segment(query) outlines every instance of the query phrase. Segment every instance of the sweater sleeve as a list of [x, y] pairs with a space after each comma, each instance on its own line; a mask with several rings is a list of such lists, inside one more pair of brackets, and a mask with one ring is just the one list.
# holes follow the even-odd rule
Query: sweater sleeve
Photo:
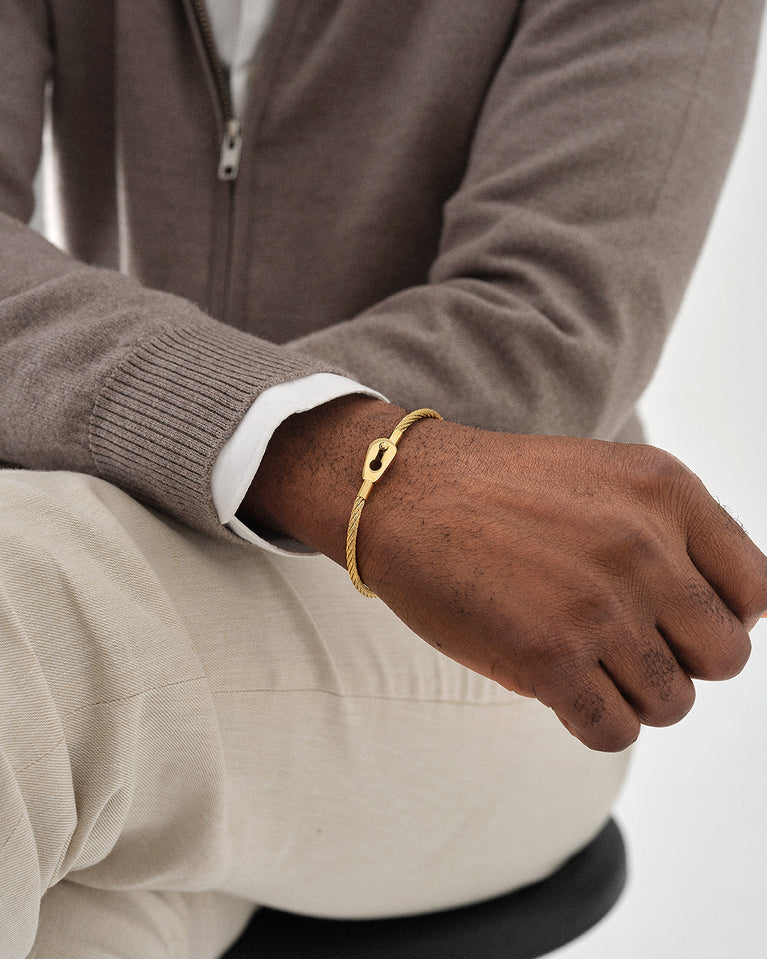
[[426, 284], [399, 292], [346, 322], [295, 340], [295, 347], [331, 359], [406, 407], [432, 405], [453, 420], [504, 430], [612, 438], [621, 436], [653, 371], [702, 246], [739, 133], [749, 93], [762, 10], [761, 0], [733, 4], [714, 0], [529, 0], [522, 4], [513, 36], [486, 96], [462, 184], [444, 208], [440, 247]]
[[27, 468], [73, 470], [105, 477], [140, 499], [212, 534], [224, 535], [213, 504], [210, 475], [219, 452], [257, 396], [272, 385], [317, 372], [335, 372], [335, 365], [309, 359], [219, 323], [182, 297], [150, 290], [114, 270], [87, 266], [57, 249], [25, 224], [34, 212], [33, 183], [40, 156], [46, 86], [55, 67], [43, 0], [1, 0], [0, 11], [0, 363], [0, 461]]
[[257, 395], [276, 383], [317, 372], [345, 372], [404, 406], [433, 406], [449, 418], [491, 428], [618, 437], [648, 381], [703, 241], [739, 130], [750, 84], [761, 9], [761, 0], [643, 0], [526, 0], [479, 113], [463, 180], [443, 209], [441, 241], [426, 282], [403, 290], [342, 321], [280, 347], [217, 322], [181, 297], [153, 291], [112, 270], [86, 266], [54, 248], [24, 225], [32, 211], [32, 184], [39, 156], [46, 82], [55, 68], [45, 0], [0, 0], [0, 459], [29, 468], [78, 470], [101, 476], [200, 529], [223, 535], [212, 503], [210, 476], [216, 456]]

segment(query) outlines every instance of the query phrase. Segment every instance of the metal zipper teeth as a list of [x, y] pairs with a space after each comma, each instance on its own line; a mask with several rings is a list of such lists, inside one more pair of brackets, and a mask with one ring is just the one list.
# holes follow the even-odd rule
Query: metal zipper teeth
[[242, 133], [241, 122], [235, 115], [229, 86], [229, 82], [218, 55], [215, 38], [204, 0], [192, 0], [192, 5], [196, 18], [224, 117], [224, 133], [218, 169], [218, 178], [224, 181], [234, 181], [238, 174], [242, 143]]
[[226, 182], [225, 220], [226, 226], [223, 246], [221, 252], [219, 281], [221, 285], [215, 284], [219, 294], [211, 293], [210, 309], [216, 302], [219, 306], [215, 311], [220, 318], [225, 318], [229, 309], [229, 288], [232, 265], [234, 234], [233, 212], [234, 208], [235, 183], [238, 173], [242, 140], [240, 120], [235, 117], [228, 78], [219, 57], [214, 34], [204, 0], [191, 0], [191, 8], [194, 13], [197, 25], [223, 118], [223, 141], [221, 147], [218, 170], [218, 179]]

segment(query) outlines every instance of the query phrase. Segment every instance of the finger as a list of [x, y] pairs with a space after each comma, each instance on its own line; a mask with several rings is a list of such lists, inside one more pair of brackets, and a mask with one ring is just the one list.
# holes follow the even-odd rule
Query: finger
[[691, 709], [695, 700], [695, 688], [688, 674], [679, 662], [661, 633], [655, 628], [648, 630], [645, 636], [629, 637], [621, 644], [613, 645], [603, 653], [602, 666], [618, 690], [634, 711], [641, 723], [653, 726], [668, 726], [680, 721]]
[[627, 748], [638, 738], [641, 727], [640, 719], [630, 704], [619, 691], [610, 676], [598, 665], [585, 677], [579, 680], [575, 677], [569, 685], [569, 695], [560, 701], [549, 703], [543, 702], [552, 707], [567, 730], [589, 748], [605, 752], [618, 752]]
[[732, 516], [706, 493], [701, 499], [688, 527], [687, 551], [692, 562], [724, 603], [750, 631], [767, 609], [767, 559]]
[[701, 575], [693, 564], [689, 563], [680, 575], [675, 588], [668, 587], [658, 605], [656, 614], [658, 628], [665, 638], [676, 659], [689, 676], [709, 680], [727, 680], [738, 674], [744, 667], [750, 655], [751, 645], [747, 627], [730, 607]]

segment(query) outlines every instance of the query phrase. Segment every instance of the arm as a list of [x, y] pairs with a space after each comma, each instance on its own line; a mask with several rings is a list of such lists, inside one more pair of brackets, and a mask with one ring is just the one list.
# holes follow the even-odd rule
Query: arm
[[[0, 11], [0, 337], [0, 460], [34, 469], [70, 469], [107, 477], [139, 497], [210, 533], [222, 535], [211, 497], [210, 477], [218, 452], [254, 399], [272, 384], [335, 367], [302, 357], [214, 321], [186, 299], [147, 288], [113, 270], [90, 267], [61, 252], [25, 225], [33, 210], [32, 185], [40, 156], [46, 84], [56, 74], [54, 24], [47, 19], [54, 6], [39, 0], [1, 0]], [[110, 172], [102, 141], [92, 137], [78, 146], [89, 164], [95, 191]], [[91, 221], [94, 249], [103, 253], [109, 242], [98, 245], [107, 225], [95, 216]], [[108, 119], [107, 104], [89, 102], [82, 107]], [[109, 17], [109, 5], [95, 5], [99, 17]]]
[[[0, 215], [0, 403], [6, 412], [0, 436], [0, 458], [30, 467], [78, 469], [96, 473], [203, 530], [218, 527], [210, 495], [210, 473], [218, 451], [254, 398], [267, 387], [310, 372], [339, 370], [409, 407], [433, 405], [449, 418], [490, 428], [612, 437], [619, 435], [648, 378], [704, 234], [745, 102], [756, 31], [758, 4], [636, 2], [582, 2], [543, 0], [523, 4], [519, 22], [512, 25], [509, 4], [494, 5], [501, 61], [484, 64], [489, 86], [474, 80], [467, 127], [475, 134], [467, 161], [448, 123], [451, 176], [460, 168], [462, 181], [444, 210], [442, 237], [427, 283], [407, 287], [342, 324], [319, 315], [317, 330], [283, 348], [226, 328], [181, 298], [154, 292], [112, 271], [90, 269], [63, 255], [19, 224], [31, 212], [31, 184], [39, 152], [44, 83], [52, 63], [45, 12], [56, 4], [7, 0], [0, 6], [0, 50], [5, 76], [0, 88], [0, 207], [16, 219]], [[340, 112], [319, 74], [304, 70], [301, 81], [316, 91], [300, 112], [302, 127], [281, 165], [309, 166], [319, 133], [345, 137], [371, 105], [364, 96]], [[331, 214], [320, 203], [298, 211], [281, 195], [282, 216], [296, 226], [281, 238], [297, 243], [300, 231], [315, 236], [312, 277], [322, 276], [322, 226]], [[422, 165], [409, 180], [401, 169], [390, 189], [422, 193]], [[446, 109], [432, 110], [428, 99], [417, 119], [432, 117], [431, 139], [446, 125]], [[295, 291], [295, 311], [311, 310], [312, 284]], [[350, 176], [350, 167], [331, 164], [325, 154], [324, 179]], [[278, 246], [263, 274], [295, 254]], [[158, 196], [174, 191], [173, 181], [152, 182]], [[421, 164], [438, 158], [410, 141]], [[364, 159], [347, 150], [356, 170], [364, 171]], [[330, 183], [330, 195], [344, 196], [342, 185]], [[467, 22], [482, 25], [474, 4]], [[389, 16], [374, 4], [367, 16]]]
[[[270, 383], [330, 365], [326, 351], [363, 380], [412, 406], [428, 403], [448, 414], [508, 428], [615, 434], [646, 378], [701, 237], [732, 142], [731, 106], [744, 103], [745, 69], [724, 70], [734, 38], [748, 40], [748, 16], [723, 25], [713, 4], [704, 19], [688, 5], [655, 4], [640, 16], [638, 45], [627, 44], [609, 10], [646, 11], [650, 4], [585, 4], [582, 40], [592, 37], [591, 56], [582, 58], [571, 3], [530, 3], [484, 108], [464, 183], [446, 210], [443, 244], [428, 285], [407, 289], [339, 328], [300, 341], [318, 363], [216, 324], [181, 298], [152, 292], [112, 272], [86, 268], [52, 249], [11, 218], [1, 218], [3, 456], [24, 464], [93, 470], [205, 529], [214, 529], [208, 479], [217, 449], [255, 393]], [[582, 441], [470, 431], [454, 424], [424, 423], [406, 437], [412, 452], [367, 508], [359, 538], [362, 577], [418, 632], [458, 660], [554, 707], [588, 744], [615, 749], [635, 735], [639, 721], [672, 722], [690, 703], [689, 675], [730, 676], [745, 660], [748, 625], [765, 602], [762, 561], [682, 469], [657, 454]], [[338, 558], [362, 454], [372, 436], [386, 434], [400, 414], [386, 404], [353, 408], [347, 403], [289, 421], [271, 445], [248, 505], [252, 517]], [[680, 61], [680, 75], [661, 111], [638, 112], [651, 145], [636, 158], [637, 127], [620, 95], [604, 127], [610, 84], [624, 77], [664, 92], [666, 66]], [[5, 138], [17, 115], [5, 108], [3, 184], [32, 178], [37, 119]], [[46, 55], [35, 13], [45, 5], [7, 0], [0, 10], [23, 20], [14, 37], [36, 39], [33, 83], [27, 71], [18, 86], [43, 84]], [[582, 89], [601, 82], [600, 110], [567, 94], [567, 71], [545, 41], [562, 30]], [[715, 137], [720, 119], [728, 130], [701, 168], [704, 187], [688, 185], [683, 175], [706, 137]], [[510, 75], [517, 69], [555, 87], [531, 98], [510, 97]], [[608, 175], [618, 159], [624, 159], [635, 205], [622, 212], [620, 176]], [[668, 44], [657, 44], [656, 6], [673, 16]], [[4, 196], [4, 207], [16, 216], [23, 187]], [[701, 653], [681, 621], [706, 630]], [[440, 351], [423, 368], [432, 329]], [[666, 601], [668, 573], [677, 569], [673, 604]], [[715, 65], [728, 79], [720, 108]], [[605, 152], [592, 139], [604, 129], [613, 139]], [[647, 45], [665, 54], [644, 68]], [[13, 87], [3, 84], [5, 106], [18, 103]], [[552, 71], [532, 69], [548, 51]], [[698, 96], [697, 77], [706, 75], [708, 92]], [[562, 121], [579, 134], [562, 138]], [[684, 565], [688, 548], [697, 572]]]
[[[749, 89], [762, 5], [761, 0], [734, 5], [712, 0], [678, 2], [621, 0], [533, 0], [525, 3], [478, 111], [466, 168], [444, 211], [439, 246], [426, 283], [400, 291], [349, 320], [296, 340], [295, 347], [336, 362], [405, 407], [433, 406], [450, 419], [492, 429], [613, 438], [620, 435], [652, 373], [699, 253], [739, 131]], [[429, 171], [415, 168], [417, 183], [429, 184]], [[438, 136], [422, 116], [425, 138]], [[445, 152], [456, 151], [457, 145], [445, 135]]]
[[[745, 94], [759, 10], [740, 7], [735, 21], [726, 5], [587, 4], [566, 3], [529, 3], [510, 53], [489, 96], [466, 179], [447, 209], [441, 254], [432, 271], [433, 286], [404, 291], [347, 324], [300, 340], [301, 347], [334, 356], [410, 406], [430, 405], [459, 417], [479, 392], [485, 423], [518, 430], [613, 436], [645, 384], [700, 247], [730, 154]], [[397, 459], [364, 508], [358, 543], [361, 577], [414, 631], [443, 652], [511, 689], [549, 704], [572, 733], [594, 749], [620, 749], [636, 738], [641, 724], [665, 725], [679, 720], [693, 704], [693, 678], [724, 679], [740, 671], [749, 653], [748, 631], [767, 604], [767, 560], [681, 463], [655, 449], [558, 437], [492, 433], [428, 420], [408, 430]], [[344, 564], [344, 536], [366, 446], [374, 436], [386, 436], [402, 411], [358, 403], [295, 420], [276, 435], [247, 505], [260, 522], [289, 531]], [[427, 314], [432, 331], [452, 345], [433, 360], [412, 317]], [[409, 351], [429, 364], [426, 388], [402, 359]], [[530, 79], [517, 100], [500, 78], [515, 72]], [[367, 337], [379, 347], [364, 354], [358, 344]], [[498, 359], [483, 377], [487, 353]]]
[[[767, 559], [681, 462], [650, 447], [559, 437], [500, 434], [429, 420], [415, 424], [402, 439], [398, 456], [372, 492], [360, 523], [357, 554], [361, 578], [421, 637], [451, 658], [525, 696], [533, 696], [552, 708], [569, 730], [591, 748], [621, 750], [637, 737], [641, 724], [666, 726], [683, 718], [694, 702], [693, 678], [721, 680], [739, 673], [750, 653], [748, 633], [767, 606]], [[287, 421], [273, 439], [245, 506], [250, 520], [291, 535], [345, 565], [345, 534], [366, 448], [375, 437], [387, 436], [404, 411], [375, 400], [348, 398]]]

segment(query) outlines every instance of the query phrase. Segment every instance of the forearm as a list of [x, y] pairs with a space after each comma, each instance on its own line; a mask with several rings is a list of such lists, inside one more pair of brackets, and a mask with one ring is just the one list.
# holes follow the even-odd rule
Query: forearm
[[49, 245], [42, 237], [0, 213], [0, 405], [4, 411], [0, 427], [0, 459], [30, 468], [74, 470], [96, 474], [192, 525], [221, 535], [211, 498], [210, 475], [217, 453], [256, 396], [275, 382], [328, 368], [217, 322], [183, 298], [150, 290], [114, 271], [86, 267]]

